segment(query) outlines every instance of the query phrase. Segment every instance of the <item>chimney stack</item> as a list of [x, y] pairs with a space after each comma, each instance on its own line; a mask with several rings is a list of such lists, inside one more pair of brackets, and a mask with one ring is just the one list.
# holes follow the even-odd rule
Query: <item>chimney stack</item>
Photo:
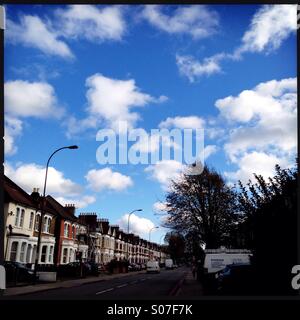
[[67, 211], [71, 216], [75, 216], [75, 204], [66, 204], [65, 207], [65, 211]]
[[40, 198], [39, 189], [40, 188], [33, 188], [33, 190], [31, 194], [32, 199], [36, 202], [38, 202]]

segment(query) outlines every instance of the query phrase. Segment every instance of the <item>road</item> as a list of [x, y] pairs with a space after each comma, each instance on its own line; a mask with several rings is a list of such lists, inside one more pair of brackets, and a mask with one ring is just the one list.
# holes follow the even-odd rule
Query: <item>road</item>
[[148, 299], [171, 298], [174, 294], [178, 285], [189, 269], [182, 267], [174, 270], [162, 270], [160, 274], [147, 274], [146, 272], [137, 274], [130, 274], [121, 278], [117, 278], [68, 288], [61, 288], [14, 297], [14, 299], [38, 299], [42, 300], [47, 299], [98, 299], [102, 300], [109, 299], [131, 300], [140, 299]]

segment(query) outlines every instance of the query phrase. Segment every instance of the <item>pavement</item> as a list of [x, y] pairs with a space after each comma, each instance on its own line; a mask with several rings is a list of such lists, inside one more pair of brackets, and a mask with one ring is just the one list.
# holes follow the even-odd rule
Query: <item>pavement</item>
[[203, 296], [204, 295], [203, 288], [202, 284], [197, 279], [193, 277], [192, 272], [193, 271], [188, 271], [190, 272], [187, 272], [183, 281], [176, 294], [177, 297], [183, 298], [188, 297], [186, 298]]
[[124, 300], [133, 299], [144, 299], [163, 298], [175, 299], [196, 298], [203, 295], [203, 289], [201, 283], [192, 277], [192, 272], [187, 268], [184, 267], [173, 270], [162, 270], [160, 274], [148, 274], [144, 271], [110, 275], [101, 275], [98, 277], [92, 277], [80, 279], [60, 281], [53, 283], [49, 283], [9, 288], [5, 290], [3, 298], [6, 299], [56, 299], [60, 298], [65, 299], [120, 299]]
[[[5, 290], [3, 296], [12, 296], [29, 294], [34, 293], [51, 290], [63, 288], [69, 288], [76, 287], [87, 284], [93, 283], [110, 280], [112, 279], [121, 278], [128, 275], [128, 273], [124, 273], [120, 274], [110, 274], [112, 275], [105, 274], [101, 274], [98, 276], [96, 276], [85, 278], [66, 280], [59, 280], [53, 283], [40, 283], [33, 285], [22, 286], [14, 287], [10, 287]], [[138, 272], [133, 272], [129, 274], [138, 274], [144, 271], [140, 271]]]

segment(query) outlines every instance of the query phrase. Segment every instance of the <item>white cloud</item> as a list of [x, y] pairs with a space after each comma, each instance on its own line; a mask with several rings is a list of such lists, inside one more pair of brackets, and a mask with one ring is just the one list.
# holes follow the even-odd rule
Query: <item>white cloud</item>
[[274, 80], [259, 84], [253, 90], [245, 90], [235, 97], [231, 96], [217, 100], [215, 105], [220, 110], [221, 115], [233, 123], [240, 122], [245, 125], [235, 128], [231, 131], [229, 142], [225, 144], [225, 149], [227, 153], [232, 161], [237, 161], [237, 156], [242, 153], [250, 149], [265, 150], [271, 147], [278, 151], [290, 153], [294, 151], [297, 145], [297, 83], [296, 78], [278, 80]]
[[20, 43], [26, 46], [36, 48], [40, 50], [46, 54], [59, 56], [63, 58], [73, 58], [73, 55], [67, 44], [62, 41], [58, 39], [58, 35], [45, 24], [39, 17], [35, 16], [27, 15], [23, 15], [21, 18], [20, 24], [14, 22], [10, 20], [7, 21], [7, 28], [5, 33], [7, 40], [15, 44]]
[[156, 213], [160, 213], [166, 211], [166, 204], [162, 202], [155, 202], [153, 205], [153, 211]]
[[5, 155], [12, 155], [16, 153], [17, 151], [17, 147], [15, 141], [16, 138], [21, 135], [22, 131], [23, 124], [21, 120], [6, 115], [4, 121], [5, 119], [4, 136], [4, 140], [5, 144], [4, 145]]
[[171, 180], [175, 180], [178, 179], [185, 166], [181, 163], [177, 161], [173, 160], [161, 160], [163, 161], [158, 161], [155, 165], [151, 165], [147, 167], [146, 166], [145, 172], [150, 172], [153, 179], [157, 181], [161, 184], [162, 189], [167, 189], [171, 181]]
[[93, 41], [117, 40], [121, 40], [126, 31], [126, 23], [123, 17], [123, 10], [121, 6], [108, 6], [101, 9], [94, 5], [69, 5], [66, 10], [60, 9], [55, 12], [58, 19], [59, 31], [62, 36], [69, 38], [80, 39], [84, 38]]
[[238, 54], [246, 51], [255, 52], [270, 51], [279, 48], [283, 41], [292, 33], [296, 31], [297, 27], [297, 5], [279, 5], [266, 5], [257, 11], [252, 19], [250, 27], [245, 33], [242, 39], [242, 46], [237, 50]]
[[[166, 8], [165, 12], [163, 12], [164, 6], [152, 5], [145, 5], [143, 12], [143, 17], [151, 24], [160, 30], [161, 30], [170, 34], [187, 34], [191, 36], [195, 39], [199, 39], [204, 38], [216, 33], [219, 23], [218, 14], [214, 11], [203, 5], [181, 6], [174, 10], [170, 6]], [[173, 10], [169, 15], [166, 10]]]
[[74, 204], [75, 206], [75, 208], [84, 208], [93, 203], [97, 200], [96, 199], [94, 196], [87, 196], [87, 195], [85, 196], [77, 197], [76, 199], [66, 198], [62, 196], [58, 197], [55, 197], [56, 200], [63, 205], [70, 204]]
[[[44, 191], [43, 190], [45, 175], [45, 167], [38, 165], [34, 163], [25, 164], [21, 164], [15, 167], [6, 162], [5, 167], [5, 174], [17, 184], [29, 193], [31, 193], [34, 188], [39, 188], [40, 192]], [[76, 196], [80, 194], [82, 190], [81, 186], [75, 183], [69, 179], [65, 178], [63, 172], [59, 171], [53, 167], [48, 167], [47, 194], [55, 195], [60, 196]]]
[[[130, 217], [130, 232], [139, 235], [140, 237], [148, 239], [149, 237], [149, 231], [155, 226], [153, 222], [150, 220], [146, 218], [137, 216], [138, 215], [132, 214]], [[122, 229], [127, 231], [128, 221], [128, 214], [124, 214], [121, 218], [118, 222], [118, 223]], [[151, 234], [153, 234], [156, 230], [156, 229], [152, 229]]]
[[296, 156], [297, 144], [297, 78], [290, 78], [280, 80], [273, 80], [259, 84], [251, 90], [245, 90], [236, 96], [229, 96], [223, 99], [217, 100], [215, 104], [223, 117], [228, 120], [228, 123], [232, 128], [229, 134], [228, 139], [224, 146], [224, 150], [232, 163], [236, 164], [238, 168], [236, 172], [226, 172], [226, 176], [233, 181], [240, 179], [244, 182], [251, 178], [253, 173], [261, 174], [265, 177], [273, 176], [275, 163], [287, 167], [292, 165]]
[[96, 74], [86, 79], [86, 85], [88, 88], [87, 94], [88, 106], [88, 111], [90, 115], [103, 119], [116, 130], [120, 121], [126, 121], [129, 128], [135, 125], [136, 122], [139, 118], [139, 114], [135, 112], [132, 112], [132, 108], [137, 107], [142, 107], [150, 103], [158, 103], [166, 101], [166, 97], [162, 96], [157, 99], [146, 93], [142, 93], [136, 85], [134, 79], [126, 80], [119, 80], [106, 77], [101, 74]]
[[288, 38], [290, 34], [294, 33], [297, 28], [297, 5], [279, 5], [267, 5], [263, 6], [256, 12], [251, 21], [249, 28], [245, 33], [241, 41], [243, 43], [235, 49], [232, 53], [219, 53], [210, 57], [204, 58], [202, 62], [189, 55], [176, 55], [176, 60], [180, 74], [187, 77], [190, 82], [195, 82], [196, 79], [202, 76], [209, 76], [216, 73], [221, 73], [222, 71], [221, 61], [226, 60], [240, 60], [245, 52], [264, 52], [268, 53], [279, 48], [284, 40]]
[[218, 149], [216, 145], [209, 145], [205, 146], [205, 147], [203, 151], [204, 155], [204, 159], [206, 159], [212, 155], [212, 154], [216, 153]]
[[104, 189], [107, 189], [116, 191], [120, 191], [126, 189], [134, 184], [130, 176], [127, 176], [122, 174], [118, 172], [114, 172], [109, 168], [105, 168], [103, 169], [98, 169], [100, 170], [93, 169], [89, 171], [85, 177], [89, 184], [89, 187], [95, 191], [100, 191]]
[[134, 143], [131, 147], [132, 150], [141, 152], [142, 153], [150, 153], [158, 151], [162, 146], [165, 147], [173, 148], [174, 150], [178, 150], [182, 147], [173, 139], [171, 135], [168, 134], [168, 132], [157, 132], [149, 134], [143, 129], [139, 128], [143, 134], [141, 136], [138, 141], [139, 142]]
[[241, 180], [245, 185], [250, 178], [253, 182], [254, 180], [253, 172], [254, 173], [261, 175], [266, 179], [269, 177], [273, 177], [275, 172], [274, 168], [277, 163], [284, 168], [292, 166], [287, 160], [288, 159], [276, 157], [275, 155], [269, 154], [262, 152], [258, 152], [254, 151], [249, 153], [245, 153], [239, 160], [239, 169], [235, 172], [226, 172], [224, 173], [226, 177], [233, 181]]
[[170, 128], [174, 127], [182, 129], [203, 129], [205, 124], [205, 120], [199, 117], [195, 116], [190, 116], [182, 117], [178, 116], [173, 118], [169, 117], [165, 120], [163, 121], [159, 124], [159, 128]]
[[4, 85], [5, 112], [13, 116], [18, 117], [36, 117], [40, 118], [51, 117], [58, 117], [62, 115], [63, 110], [58, 107], [57, 103], [57, 99], [54, 88], [49, 84], [45, 82], [31, 82], [20, 80], [13, 81], [7, 81]]
[[188, 55], [182, 55], [176, 54], [176, 60], [177, 66], [181, 75], [186, 76], [190, 82], [194, 82], [198, 78], [202, 76], [209, 76], [216, 73], [221, 73], [220, 61], [225, 57], [222, 53], [206, 58], [205, 57], [201, 63], [192, 56]]

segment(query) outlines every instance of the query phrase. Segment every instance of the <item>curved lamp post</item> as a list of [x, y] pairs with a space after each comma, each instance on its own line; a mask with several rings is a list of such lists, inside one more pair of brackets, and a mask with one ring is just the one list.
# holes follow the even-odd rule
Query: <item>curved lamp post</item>
[[71, 146], [61, 147], [53, 152], [48, 159], [46, 167], [45, 179], [44, 182], [43, 195], [41, 203], [41, 214], [39, 222], [39, 229], [36, 254], [35, 260], [34, 273], [34, 282], [36, 282], [36, 279], [37, 267], [40, 254], [41, 237], [42, 229], [42, 223], [43, 221], [45, 200], [46, 190], [47, 181], [48, 171], [49, 164], [51, 159], [54, 155], [55, 154], [61, 150], [66, 149], [78, 149], [78, 147], [77, 145], [73, 145]]
[[[149, 230], [149, 246], [150, 244], [151, 238], [151, 234], [152, 230], [160, 228], [157, 226], [155, 226], [153, 227]], [[150, 259], [150, 247], [149, 249], [149, 261]]]
[[[136, 209], [132, 211], [128, 214], [128, 219], [127, 232], [128, 236], [129, 234], [129, 230], [130, 230], [129, 226], [130, 226], [129, 224], [131, 215], [135, 212], [139, 212], [144, 210], [142, 209]], [[127, 260], [130, 260], [128, 259], [129, 257], [129, 251], [128, 253], [129, 249], [128, 251], [129, 247], [129, 242], [127, 242]]]

